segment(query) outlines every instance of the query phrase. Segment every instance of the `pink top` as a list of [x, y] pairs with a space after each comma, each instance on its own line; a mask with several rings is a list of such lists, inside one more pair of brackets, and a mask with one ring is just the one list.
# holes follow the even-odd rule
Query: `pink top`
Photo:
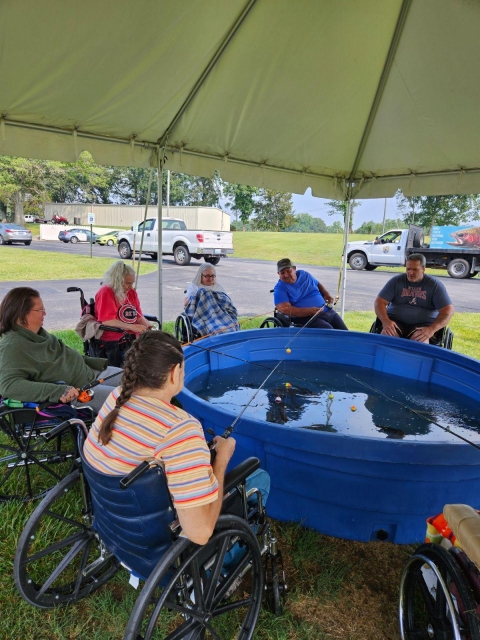
[[[131, 289], [123, 303], [119, 303], [111, 287], [105, 285], [100, 288], [95, 297], [95, 317], [101, 322], [112, 320], [119, 320], [126, 323], [133, 324], [137, 323], [143, 315], [138, 296], [135, 290]], [[122, 334], [105, 330], [102, 336], [102, 340], [121, 340]], [[136, 334], [133, 331], [128, 333]]]

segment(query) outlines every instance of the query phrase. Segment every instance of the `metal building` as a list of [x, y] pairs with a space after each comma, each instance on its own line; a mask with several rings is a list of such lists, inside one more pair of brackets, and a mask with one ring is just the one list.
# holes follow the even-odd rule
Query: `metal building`
[[[142, 222], [145, 211], [145, 205], [90, 204], [45, 203], [44, 214], [46, 220], [50, 220], [55, 213], [68, 219], [69, 224], [76, 225], [88, 225], [88, 213], [95, 213], [95, 226], [115, 228], [120, 227], [131, 227], [134, 221]], [[222, 231], [230, 231], [230, 215], [215, 207], [163, 206], [163, 217], [175, 217], [184, 220], [188, 229], [197, 230], [195, 229]], [[157, 205], [149, 205], [147, 217], [157, 217]]]

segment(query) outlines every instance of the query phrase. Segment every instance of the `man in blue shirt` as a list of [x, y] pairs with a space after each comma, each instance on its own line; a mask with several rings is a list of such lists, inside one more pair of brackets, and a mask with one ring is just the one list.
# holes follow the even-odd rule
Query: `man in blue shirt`
[[323, 286], [307, 271], [297, 270], [288, 257], [277, 262], [277, 271], [280, 278], [274, 289], [274, 301], [276, 309], [285, 315], [292, 316], [295, 324], [301, 326], [307, 324], [309, 328], [322, 328], [348, 330], [341, 317], [332, 309], [327, 307], [326, 303], [333, 303], [333, 298]]
[[391, 278], [379, 293], [375, 301], [375, 312], [382, 324], [382, 334], [391, 336], [408, 338], [415, 341], [427, 343], [433, 338], [435, 333], [447, 325], [454, 313], [454, 308], [445, 287], [441, 281], [432, 276], [425, 275], [425, 256], [421, 254], [411, 254], [406, 263], [406, 273], [397, 275]]

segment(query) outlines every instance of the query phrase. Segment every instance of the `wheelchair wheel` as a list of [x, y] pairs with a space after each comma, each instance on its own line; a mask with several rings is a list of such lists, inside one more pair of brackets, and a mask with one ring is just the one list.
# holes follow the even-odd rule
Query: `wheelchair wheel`
[[71, 471], [77, 454], [75, 431], [70, 428], [47, 443], [42, 436], [61, 420], [44, 421], [39, 419], [35, 409], [10, 409], [0, 412], [0, 502], [12, 499], [27, 501], [41, 497]]
[[271, 316], [262, 321], [260, 328], [273, 328], [284, 327], [283, 323], [273, 316]]
[[[148, 579], [136, 603], [126, 628], [124, 640], [143, 640], [183, 638], [219, 639], [234, 638], [249, 640], [253, 635], [261, 604], [263, 588], [263, 575], [261, 554], [257, 539], [246, 521], [234, 516], [222, 515], [219, 519], [213, 535], [205, 546], [194, 545], [185, 539], [179, 538], [161, 560]], [[221, 572], [226, 554], [236, 543], [243, 552], [225, 578]]]
[[285, 576], [283, 568], [283, 560], [280, 552], [274, 555], [267, 554], [265, 562], [265, 588], [269, 607], [275, 616], [281, 616], [283, 612], [283, 601], [286, 591]]
[[91, 507], [85, 503], [83, 478], [77, 468], [48, 493], [33, 513], [20, 537], [14, 561], [14, 578], [16, 587], [24, 599], [33, 606], [44, 609], [75, 602], [97, 589], [111, 578], [117, 571], [120, 563], [100, 543], [91, 523]]
[[183, 344], [192, 342], [193, 338], [193, 333], [190, 321], [188, 317], [182, 314], [176, 318], [175, 325], [175, 337]]
[[401, 579], [399, 612], [401, 639], [406, 640], [418, 638], [445, 640], [480, 640], [480, 627], [474, 599], [466, 578], [451, 553], [438, 545], [426, 544], [418, 548], [408, 562]]

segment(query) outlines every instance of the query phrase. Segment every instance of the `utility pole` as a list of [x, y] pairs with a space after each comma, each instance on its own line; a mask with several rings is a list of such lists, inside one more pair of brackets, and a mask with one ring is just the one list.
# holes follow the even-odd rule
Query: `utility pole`
[[167, 170], [167, 217], [169, 217], [170, 196], [170, 170]]
[[382, 231], [382, 235], [385, 231], [385, 226], [386, 212], [387, 202], [387, 198], [385, 198], [384, 201], [384, 209], [383, 216]]

